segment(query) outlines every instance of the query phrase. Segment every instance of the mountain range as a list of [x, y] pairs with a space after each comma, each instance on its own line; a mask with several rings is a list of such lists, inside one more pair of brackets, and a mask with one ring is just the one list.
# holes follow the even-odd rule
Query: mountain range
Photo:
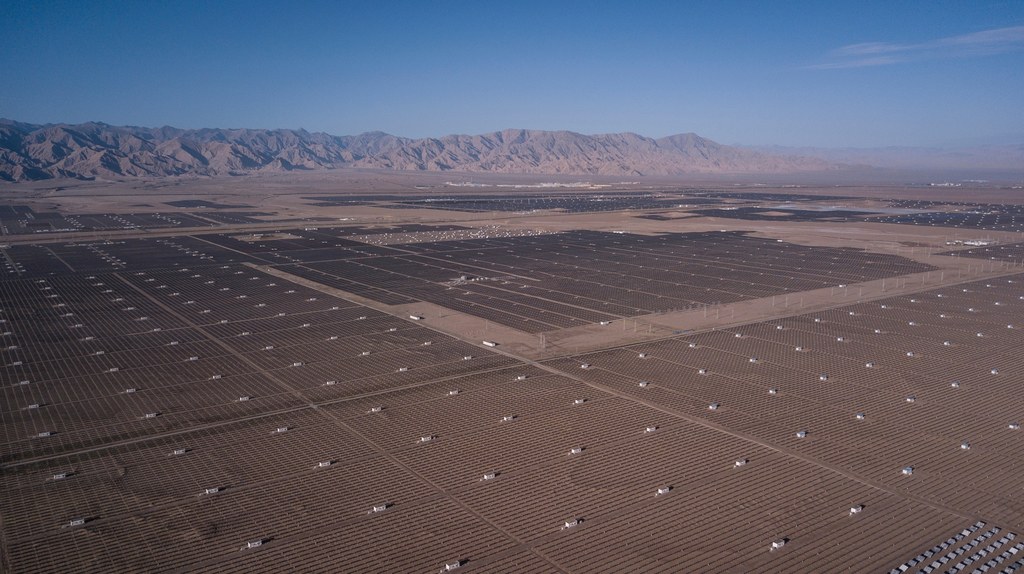
[[513, 129], [479, 135], [451, 135], [438, 138], [410, 139], [375, 131], [346, 137], [289, 129], [196, 129], [125, 127], [98, 123], [38, 125], [0, 119], [0, 180], [16, 182], [56, 178], [115, 179], [142, 177], [239, 175], [249, 173], [355, 167], [407, 170], [627, 176], [729, 173], [788, 173], [834, 169], [836, 165], [826, 160], [785, 153], [773, 153], [720, 144], [691, 133], [654, 139], [631, 133], [584, 135], [572, 132]]

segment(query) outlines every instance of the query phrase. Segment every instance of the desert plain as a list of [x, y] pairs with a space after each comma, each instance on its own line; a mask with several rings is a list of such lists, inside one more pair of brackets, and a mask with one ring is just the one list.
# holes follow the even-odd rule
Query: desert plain
[[13, 572], [132, 571], [161, 572], [1012, 572], [1024, 569], [1024, 430], [1024, 197], [1019, 182], [976, 182], [832, 175], [646, 178], [438, 173], [345, 169], [306, 173], [111, 181], [48, 181], [0, 185], [0, 344], [3, 443], [0, 452], [0, 570]]

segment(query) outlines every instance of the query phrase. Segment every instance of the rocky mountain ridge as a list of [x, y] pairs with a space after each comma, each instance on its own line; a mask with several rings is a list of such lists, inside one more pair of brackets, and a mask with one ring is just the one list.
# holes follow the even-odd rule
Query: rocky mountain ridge
[[348, 137], [286, 129], [196, 129], [125, 127], [100, 123], [36, 125], [0, 119], [0, 180], [17, 182], [56, 178], [115, 179], [142, 177], [239, 175], [247, 173], [358, 167], [408, 170], [587, 175], [672, 175], [722, 173], [778, 173], [827, 170], [835, 166], [824, 160], [791, 155], [773, 154], [719, 144], [691, 133], [654, 139], [631, 133], [585, 135], [572, 132], [512, 129], [478, 135], [451, 135], [438, 138], [408, 139], [376, 131]]

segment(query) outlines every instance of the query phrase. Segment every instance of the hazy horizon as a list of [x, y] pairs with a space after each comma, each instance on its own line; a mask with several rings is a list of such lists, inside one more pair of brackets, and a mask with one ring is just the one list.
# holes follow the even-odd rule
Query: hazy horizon
[[629, 130], [618, 132], [600, 132], [588, 133], [572, 130], [523, 127], [508, 127], [479, 133], [442, 133], [414, 137], [382, 130], [371, 130], [348, 133], [336, 133], [299, 126], [294, 127], [288, 126], [254, 128], [250, 126], [210, 126], [186, 127], [175, 125], [141, 125], [115, 124], [101, 120], [90, 120], [79, 122], [50, 121], [46, 122], [28, 122], [15, 118], [0, 117], [0, 121], [8, 121], [39, 126], [52, 125], [63, 125], [72, 126], [92, 123], [108, 125], [114, 128], [123, 128], [199, 130], [238, 130], [305, 131], [311, 133], [323, 133], [333, 137], [347, 137], [378, 133], [408, 140], [436, 139], [446, 137], [472, 137], [501, 132], [522, 130], [531, 132], [574, 133], [590, 137], [621, 134], [632, 134], [656, 140], [691, 133], [723, 145], [750, 148], [769, 151], [773, 149], [797, 152], [801, 150], [842, 151], [879, 151], [887, 149], [923, 149], [946, 150], [1024, 145], [1024, 133], [1015, 138], [1012, 134], [998, 135], [987, 141], [967, 140], [928, 145], [829, 146], [799, 145], [789, 145], [772, 143], [758, 144], [751, 144], [744, 142], [722, 142], [695, 132], [680, 132], [652, 135]]
[[400, 1], [385, 7], [310, 2], [297, 7], [267, 2], [227, 2], [195, 9], [183, 4], [140, 5], [100, 2], [86, 4], [11, 2], [0, 7], [7, 30], [0, 43], [5, 80], [0, 87], [0, 116], [31, 124], [99, 122], [113, 125], [298, 129], [346, 136], [377, 130], [407, 138], [486, 133], [510, 128], [599, 134], [629, 132], [655, 138], [689, 132], [729, 145], [843, 148], [946, 147], [1024, 143], [1024, 115], [1019, 112], [1024, 74], [1024, 2], [827, 4], [800, 2], [779, 6], [740, 2], [710, 4], [654, 2], [635, 8], [610, 2], [524, 2], [502, 7], [464, 2], [433, 4]]

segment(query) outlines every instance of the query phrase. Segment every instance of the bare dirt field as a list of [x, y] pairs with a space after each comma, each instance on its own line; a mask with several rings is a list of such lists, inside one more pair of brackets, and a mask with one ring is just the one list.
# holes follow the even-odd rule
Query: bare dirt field
[[438, 572], [1024, 572], [1024, 395], [1024, 193], [1012, 182], [939, 187], [895, 174], [865, 184], [820, 174], [794, 182], [735, 179], [617, 181], [575, 176], [502, 176], [343, 170], [259, 177], [112, 182], [63, 181], [0, 186], [0, 572]]

